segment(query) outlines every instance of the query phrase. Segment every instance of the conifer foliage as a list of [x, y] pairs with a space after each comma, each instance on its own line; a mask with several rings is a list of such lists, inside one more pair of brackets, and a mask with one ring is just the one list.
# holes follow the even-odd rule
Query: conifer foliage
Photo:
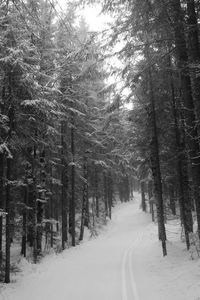
[[[200, 57], [198, 1], [190, 0], [124, 0], [102, 1], [103, 12], [109, 12], [116, 22], [105, 35], [109, 44], [102, 43], [96, 34], [90, 31], [84, 19], [76, 17], [77, 3], [68, 1], [65, 11], [60, 9], [58, 0], [0, 0], [0, 280], [10, 283], [10, 272], [15, 265], [14, 254], [16, 245], [20, 247], [21, 254], [35, 264], [46, 254], [53, 250], [59, 252], [82, 241], [86, 230], [96, 236], [98, 227], [112, 217], [112, 209], [118, 197], [123, 203], [130, 200], [133, 189], [140, 189], [142, 197], [141, 207], [144, 212], [151, 212], [153, 221], [158, 221], [158, 238], [161, 242], [163, 255], [167, 255], [165, 224], [168, 218], [179, 218], [184, 232], [186, 246], [189, 250], [191, 236], [198, 236], [198, 244], [200, 237], [200, 158], [199, 129], [200, 107], [199, 103], [200, 87]], [[111, 68], [110, 72], [120, 78], [121, 85], [108, 85], [108, 71], [104, 63], [109, 55], [109, 51], [114, 52], [121, 64], [117, 69]], [[131, 101], [133, 109], [129, 110], [125, 108], [124, 101]], [[93, 3], [97, 1], [83, 1], [79, 3]]]
[[200, 227], [199, 216], [200, 186], [199, 109], [199, 55], [200, 51], [199, 40], [200, 36], [199, 29], [199, 9], [198, 1], [163, 0], [159, 1], [155, 0], [111, 1], [103, 0], [104, 11], [109, 11], [116, 19], [110, 38], [110, 47], [123, 40], [121, 49], [117, 54], [124, 66], [121, 71], [125, 87], [129, 87], [130, 91], [128, 98], [132, 100], [134, 108], [130, 114], [130, 118], [136, 137], [131, 136], [135, 153], [134, 164], [137, 169], [137, 177], [141, 180], [142, 200], [142, 209], [146, 211], [145, 198], [145, 189], [149, 199], [150, 210], [152, 214], [152, 219], [155, 220], [154, 206], [156, 206], [158, 229], [158, 236], [162, 243], [163, 255], [167, 255], [166, 242], [165, 223], [170, 211], [170, 217], [177, 214], [177, 207], [179, 211], [180, 219], [184, 232], [187, 249], [190, 249], [190, 238], [197, 229], [198, 237], [197, 243], [199, 248]]
[[126, 181], [127, 190], [121, 195], [123, 201], [128, 201], [130, 196], [129, 179], [131, 174], [125, 149], [121, 140], [121, 134], [126, 135], [128, 119], [122, 115], [122, 105], [114, 105], [116, 96], [111, 88], [107, 88], [104, 80], [107, 76], [102, 61], [103, 54], [99, 42], [89, 30], [83, 18], [77, 22], [74, 3], [68, 5], [66, 11], [59, 11], [57, 1], [37, 0], [17, 1], [1, 0], [0, 5], [0, 167], [0, 277], [3, 282], [10, 283], [10, 271], [15, 265], [13, 253], [17, 244], [21, 246], [21, 255], [35, 263], [50, 250], [61, 251], [70, 246], [76, 246], [84, 237], [84, 230], [88, 229], [92, 235], [96, 233], [96, 226], [112, 217], [112, 208], [115, 202], [116, 184], [120, 179]]

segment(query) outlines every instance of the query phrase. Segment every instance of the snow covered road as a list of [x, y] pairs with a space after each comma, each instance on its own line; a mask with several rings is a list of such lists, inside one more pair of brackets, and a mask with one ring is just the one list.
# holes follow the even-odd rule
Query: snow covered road
[[[163, 259], [160, 246], [157, 240], [157, 230], [156, 225], [151, 223], [149, 215], [142, 213], [139, 209], [139, 202], [135, 200], [127, 204], [121, 204], [114, 209], [113, 219], [98, 237], [72, 249], [66, 250], [63, 254], [49, 256], [43, 259], [42, 263], [35, 266], [32, 265], [32, 269], [22, 275], [17, 277], [17, 282], [0, 288], [0, 300], [169, 300], [197, 300], [200, 293], [200, 286], [199, 281], [196, 276], [200, 276], [200, 267], [199, 262], [191, 261], [185, 251], [179, 248], [179, 244], [168, 245], [169, 251], [169, 257]], [[181, 258], [178, 251], [182, 251]], [[180, 267], [181, 260], [183, 267]], [[176, 263], [177, 259], [181, 259]]]

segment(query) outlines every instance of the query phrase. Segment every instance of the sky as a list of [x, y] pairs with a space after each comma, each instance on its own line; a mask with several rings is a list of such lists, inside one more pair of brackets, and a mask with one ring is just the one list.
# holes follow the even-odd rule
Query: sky
[[[88, 24], [90, 30], [93, 31], [101, 31], [107, 28], [109, 28], [108, 27], [107, 23], [111, 21], [111, 17], [107, 15], [103, 14], [101, 14], [101, 5], [97, 4], [95, 5], [87, 5], [84, 9], [80, 10], [80, 16], [84, 16], [85, 19], [87, 24]], [[58, 0], [57, 2], [59, 3], [61, 7], [64, 7], [66, 4], [67, 0]]]
[[107, 23], [111, 21], [111, 17], [107, 16], [109, 15], [101, 14], [101, 7], [100, 5], [96, 5], [92, 7], [91, 6], [86, 7], [81, 13], [85, 18], [85, 19], [89, 26], [90, 30], [99, 31], [106, 29], [108, 27]]

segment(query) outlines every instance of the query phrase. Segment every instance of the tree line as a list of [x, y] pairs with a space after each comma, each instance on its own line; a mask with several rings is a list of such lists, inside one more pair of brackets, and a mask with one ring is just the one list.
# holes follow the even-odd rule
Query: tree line
[[96, 234], [96, 226], [100, 226], [111, 215], [117, 192], [122, 201], [128, 201], [131, 195], [133, 180], [131, 162], [133, 157], [126, 137], [131, 133], [131, 122], [129, 118], [129, 112], [124, 110], [120, 98], [113, 86], [106, 83], [108, 75], [104, 65], [103, 51], [95, 33], [91, 32], [82, 17], [77, 21], [75, 4], [69, 3], [65, 11], [60, 11], [57, 1], [37, 0], [16, 1], [0, 0], [0, 7], [0, 199], [0, 280], [10, 283], [10, 271], [13, 267], [12, 253], [16, 245], [20, 246], [21, 255], [31, 260], [35, 263], [52, 248], [61, 251], [70, 246], [75, 246], [84, 238], [84, 230], [87, 226], [92, 234]]
[[[162, 244], [163, 256], [167, 255], [165, 224], [168, 212], [179, 217], [184, 230], [187, 249], [190, 248], [191, 238], [197, 229], [197, 244], [200, 236], [200, 178], [199, 109], [200, 89], [199, 2], [194, 0], [162, 0], [102, 1], [103, 12], [109, 12], [115, 20], [115, 24], [108, 31], [106, 48], [96, 33], [89, 30], [83, 17], [77, 21], [75, 3], [68, 3], [66, 11], [59, 11], [57, 1], [47, 0], [6, 1], [0, 0], [0, 206], [0, 278], [7, 283], [10, 281], [10, 271], [13, 265], [11, 258], [16, 244], [20, 246], [21, 255], [30, 259], [35, 263], [51, 249], [61, 251], [70, 246], [76, 246], [84, 237], [84, 231], [87, 226], [91, 235], [96, 234], [96, 228], [112, 216], [112, 208], [117, 197], [122, 201], [129, 201], [133, 188], [138, 188], [139, 180], [142, 197], [142, 209], [146, 211], [146, 194], [148, 194], [152, 219], [158, 221], [158, 237]], [[104, 63], [108, 52], [120, 44], [120, 49], [117, 54], [123, 66], [118, 72], [122, 77], [124, 92], [107, 83], [109, 75]], [[123, 102], [125, 98], [133, 104], [133, 110], [124, 109]], [[96, 1], [79, 1], [93, 3]]]
[[163, 255], [167, 255], [165, 221], [167, 208], [174, 214], [179, 214], [184, 231], [187, 248], [190, 249], [190, 237], [197, 231], [197, 242], [199, 246], [200, 230], [200, 145], [199, 140], [200, 108], [200, 46], [199, 42], [200, 32], [199, 1], [191, 0], [159, 0], [108, 1], [104, 0], [104, 11], [109, 11], [117, 18], [110, 37], [110, 47], [123, 40], [121, 49], [118, 53], [118, 57], [124, 62], [124, 67], [121, 73], [125, 83], [125, 87], [130, 87], [129, 99], [132, 99], [134, 108], [130, 116], [133, 128], [133, 132], [130, 137], [135, 155], [134, 163], [141, 181], [141, 186], [143, 197], [143, 210], [145, 210], [145, 190], [149, 195], [151, 208], [156, 205], [158, 225], [158, 236], [162, 243]]

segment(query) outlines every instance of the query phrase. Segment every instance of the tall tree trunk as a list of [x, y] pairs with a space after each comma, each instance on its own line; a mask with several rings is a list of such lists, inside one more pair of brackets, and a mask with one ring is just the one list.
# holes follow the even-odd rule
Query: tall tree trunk
[[5, 270], [5, 283], [9, 283], [10, 281], [10, 199], [11, 195], [10, 194], [10, 190], [11, 172], [11, 158], [7, 158], [7, 169], [6, 176], [7, 180], [6, 189], [6, 201], [5, 205], [6, 215], [6, 253]]
[[108, 197], [107, 195], [108, 199], [108, 214], [110, 219], [112, 218], [112, 214], [113, 198], [113, 186], [112, 175], [110, 171], [107, 178], [107, 191]]
[[34, 190], [33, 183], [29, 183], [28, 186], [28, 206], [31, 208], [28, 210], [27, 217], [27, 222], [28, 220], [27, 229], [27, 241], [30, 247], [33, 247], [34, 231], [34, 199]]
[[96, 216], [99, 217], [99, 200], [98, 185], [98, 170], [96, 166], [95, 168], [95, 172], [94, 170], [95, 174], [95, 196]]
[[37, 247], [37, 188], [36, 171], [36, 167], [37, 149], [35, 144], [33, 148], [32, 168], [32, 189], [33, 187], [32, 194], [32, 201], [33, 217], [32, 221], [33, 235], [33, 261], [36, 265], [37, 261], [38, 252]]
[[51, 223], [50, 224], [50, 243], [52, 249], [54, 245], [54, 224], [52, 222], [55, 217], [54, 206], [54, 195], [53, 190], [54, 192], [53, 176], [53, 172], [52, 163], [50, 166], [50, 195], [51, 193], [50, 197], [49, 206], [51, 207], [49, 207]]
[[[2, 153], [0, 153], [0, 209], [4, 210], [4, 154]], [[3, 247], [2, 243], [3, 233], [3, 218], [1, 214], [0, 217], [0, 267], [1, 269], [2, 261]]]
[[171, 183], [169, 186], [169, 191], [170, 207], [171, 211], [174, 216], [176, 215], [176, 209], [175, 194], [175, 190], [173, 185]]
[[74, 117], [72, 113], [72, 125], [73, 123], [71, 130], [71, 153], [72, 157], [71, 176], [71, 195], [69, 211], [69, 230], [71, 235], [72, 241], [72, 246], [76, 246], [76, 242], [75, 237], [76, 234], [75, 229], [75, 153], [74, 134]]
[[145, 193], [145, 184], [143, 180], [142, 179], [140, 183], [141, 191], [141, 201], [142, 211], [146, 212], [146, 208]]
[[40, 201], [43, 201], [43, 198], [40, 193], [39, 195], [39, 199], [37, 199], [37, 253], [39, 256], [42, 252], [42, 240], [43, 230], [42, 226], [43, 214], [44, 208], [43, 210], [44, 203]]
[[62, 248], [64, 251], [65, 247], [65, 243], [67, 242], [67, 198], [68, 180], [67, 167], [64, 155], [65, 155], [66, 148], [66, 144], [64, 140], [65, 136], [65, 125], [63, 121], [61, 124], [61, 158], [62, 164], [61, 169], [62, 167], [61, 174], [62, 172], [61, 177], [62, 189], [61, 196], [62, 216]]
[[33, 212], [33, 243], [33, 261], [36, 265], [37, 261], [38, 254], [37, 247], [37, 192], [36, 183], [36, 179], [34, 176], [33, 181]]
[[152, 218], [152, 222], [156, 221], [155, 220], [154, 212], [154, 208], [153, 193], [153, 183], [151, 179], [150, 181], [149, 179], [147, 188], [148, 192], [148, 196], [149, 200], [150, 211]]
[[108, 201], [107, 186], [107, 174], [105, 173], [103, 173], [103, 186], [104, 196], [103, 194], [104, 199], [105, 215], [105, 220], [106, 222], [106, 218], [108, 215]]
[[133, 180], [131, 175], [129, 178], [130, 195], [132, 201], [134, 197], [133, 192]]
[[66, 167], [65, 165], [63, 172], [62, 170], [62, 191], [61, 195], [62, 199], [61, 198], [62, 210], [62, 248], [64, 251], [65, 247], [65, 243], [66, 243], [68, 238], [67, 235], [67, 201], [67, 186], [65, 185], [68, 185], [68, 178]]
[[[6, 220], [6, 251], [5, 272], [5, 283], [9, 283], [10, 281], [10, 255], [11, 235], [11, 226], [10, 222], [11, 210], [11, 177], [12, 179], [11, 170], [11, 164], [12, 158], [8, 156], [6, 159], [7, 166], [6, 177], [7, 182], [6, 183], [6, 195], [5, 200]], [[15, 110], [12, 101], [12, 76], [11, 72], [9, 72], [8, 77], [8, 94], [9, 106], [10, 106], [8, 111], [9, 125], [8, 140], [10, 140], [12, 132], [14, 129]]]
[[54, 205], [55, 211], [56, 227], [56, 231], [58, 234], [60, 230], [59, 217], [59, 212], [60, 204], [60, 200], [58, 194], [59, 196], [59, 189], [58, 184], [55, 189], [56, 190], [55, 195], [55, 207]]
[[25, 258], [26, 256], [26, 249], [27, 233], [27, 211], [28, 195], [28, 185], [27, 181], [25, 181], [24, 194], [24, 203], [23, 214], [22, 219], [23, 217], [22, 226], [22, 238], [21, 255], [23, 255]]
[[[157, 209], [158, 227], [159, 239], [161, 240], [162, 244], [163, 256], [167, 256], [166, 241], [166, 235], [164, 217], [164, 207], [163, 200], [162, 183], [160, 167], [159, 147], [158, 140], [157, 126], [156, 117], [155, 100], [153, 86], [152, 73], [151, 69], [150, 64], [149, 46], [147, 44], [146, 51], [146, 55], [149, 66], [148, 69], [148, 78], [150, 95], [150, 99], [151, 113], [150, 118], [152, 129], [152, 138], [150, 148], [150, 152], [151, 152], [150, 156], [152, 173], [154, 181], [154, 190], [156, 201]], [[148, 37], [146, 37], [147, 42], [148, 41]]]
[[79, 239], [80, 241], [83, 240], [84, 232], [84, 226], [89, 226], [89, 222], [88, 218], [89, 218], [88, 212], [89, 208], [88, 209], [89, 204], [88, 193], [88, 171], [87, 160], [86, 156], [84, 156], [83, 169], [83, 175], [84, 179], [83, 190], [82, 207], [81, 222], [80, 235]]
[[40, 180], [39, 185], [40, 183], [40, 189], [38, 193], [39, 196], [37, 202], [37, 250], [38, 254], [41, 254], [42, 252], [42, 246], [43, 228], [42, 224], [44, 212], [44, 207], [46, 200], [46, 153], [44, 148], [40, 153], [40, 159], [39, 157], [40, 163]]
[[123, 177], [123, 191], [125, 202], [128, 202], [130, 199], [130, 193], [129, 178], [127, 174]]
[[[199, 33], [197, 17], [195, 9], [195, 1], [193, 0], [187, 0], [187, 17], [188, 15], [187, 22], [187, 31], [188, 43], [189, 65], [190, 75], [191, 79], [192, 93], [195, 109], [196, 119], [200, 121], [200, 87], [199, 72], [200, 56], [200, 52]], [[200, 126], [199, 121], [196, 125], [198, 129], [198, 134], [200, 134]]]
[[89, 202], [89, 193], [88, 176], [88, 161], [86, 156], [85, 159], [85, 176], [84, 174], [85, 181], [85, 188], [84, 186], [85, 192], [84, 191], [85, 195], [85, 201], [86, 207], [85, 205], [86, 209], [85, 214], [84, 224], [89, 230], [90, 220], [90, 213], [89, 209], [90, 211]]

